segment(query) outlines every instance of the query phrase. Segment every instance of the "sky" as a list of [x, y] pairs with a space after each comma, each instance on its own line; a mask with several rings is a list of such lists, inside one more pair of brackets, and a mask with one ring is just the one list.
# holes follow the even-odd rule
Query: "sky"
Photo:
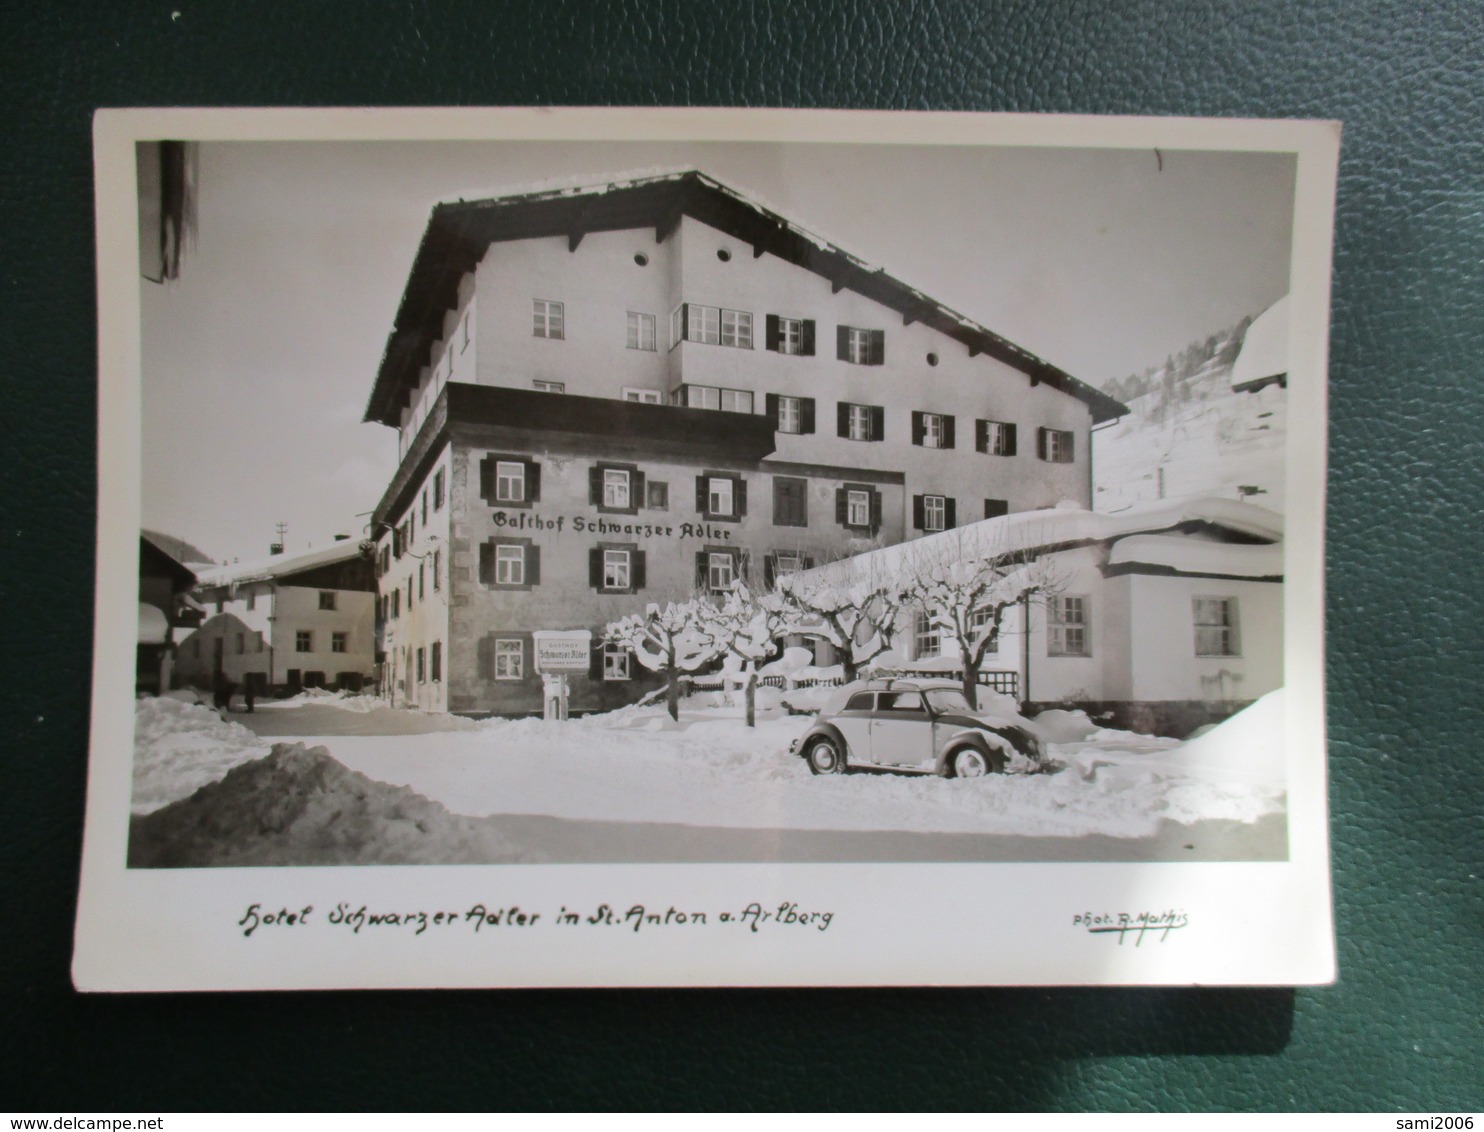
[[142, 280], [143, 526], [188, 539], [218, 561], [263, 558], [282, 520], [290, 552], [326, 545], [337, 532], [359, 538], [396, 465], [396, 432], [360, 421], [430, 208], [440, 201], [493, 196], [548, 179], [572, 181], [658, 167], [700, 169], [1093, 385], [1153, 366], [1189, 344], [1261, 312], [1288, 291], [1296, 162], [1288, 154], [990, 147], [605, 142], [229, 142], [199, 146], [197, 232], [176, 280], [162, 286]]

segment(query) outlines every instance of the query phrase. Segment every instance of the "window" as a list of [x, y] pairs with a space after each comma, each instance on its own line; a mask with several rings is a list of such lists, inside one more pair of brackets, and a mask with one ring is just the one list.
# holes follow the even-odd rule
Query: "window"
[[764, 586], [771, 589], [778, 579], [810, 569], [813, 565], [813, 558], [796, 550], [773, 552], [765, 557], [765, 569]]
[[416, 679], [417, 683], [421, 684], [426, 682], [426, 659], [425, 650], [422, 646], [416, 649], [415, 657]]
[[601, 544], [589, 550], [589, 583], [592, 588], [604, 593], [636, 593], [646, 585], [646, 553], [638, 549], [637, 544]]
[[623, 646], [611, 643], [604, 646], [603, 653], [603, 680], [608, 681], [626, 681], [630, 679], [630, 651]]
[[766, 412], [774, 429], [779, 432], [790, 434], [813, 434], [815, 430], [815, 402], [813, 398], [768, 394], [765, 399]]
[[654, 389], [624, 387], [623, 392], [623, 400], [627, 402], [633, 402], [651, 404], [662, 404], [662, 398], [661, 391]]
[[813, 356], [815, 352], [815, 324], [813, 320], [786, 318], [768, 314], [765, 325], [765, 347], [780, 354], [799, 356]]
[[541, 338], [560, 339], [564, 338], [564, 312], [562, 303], [539, 299], [534, 299], [533, 306], [534, 335]]
[[603, 550], [603, 589], [628, 590], [630, 586], [630, 552], [626, 550]]
[[308, 653], [313, 651], [313, 635], [311, 630], [297, 630], [295, 638], [295, 651], [299, 653]]
[[774, 492], [774, 504], [773, 523], [778, 526], [807, 527], [807, 480], [799, 478], [776, 476], [773, 478]]
[[540, 584], [540, 548], [527, 539], [497, 538], [480, 544], [479, 557], [479, 582], [493, 588], [528, 589]]
[[920, 610], [915, 613], [913, 638], [914, 644], [914, 655], [916, 659], [938, 656], [941, 652], [942, 639], [941, 630], [926, 611]]
[[425, 599], [426, 593], [426, 587], [425, 562], [420, 562], [419, 564], [417, 577], [418, 581], [418, 600], [421, 601]]
[[837, 434], [843, 438], [860, 441], [879, 441], [883, 439], [884, 431], [884, 407], [840, 402], [837, 405]]
[[1193, 604], [1195, 631], [1195, 655], [1199, 657], [1231, 657], [1240, 655], [1237, 625], [1236, 598], [1194, 597]]
[[428, 522], [429, 506], [429, 497], [427, 489], [425, 487], [421, 494], [421, 518], [422, 524], [426, 527]]
[[256, 606], [256, 600], [257, 594], [255, 589], [249, 588], [246, 592], [246, 611], [254, 611]]
[[541, 499], [541, 464], [513, 454], [491, 453], [480, 461], [480, 494], [485, 501], [496, 507], [527, 508]]
[[721, 315], [721, 345], [745, 349], [753, 349], [752, 332], [752, 313], [722, 309]]
[[706, 472], [696, 478], [696, 510], [707, 519], [734, 520], [742, 518], [747, 512], [747, 485], [743, 476]]
[[494, 642], [494, 680], [523, 680], [524, 670], [524, 648], [522, 639], [496, 638]]
[[699, 307], [687, 304], [686, 313], [688, 321], [686, 335], [687, 339], [705, 344], [720, 344], [720, 309], [713, 307]]
[[754, 405], [753, 393], [749, 391], [694, 385], [682, 385], [673, 396], [673, 403], [685, 407], [745, 413], [752, 414]]
[[[993, 618], [993, 611], [987, 607], [973, 611], [970, 618], [969, 627], [976, 634], [992, 622]], [[985, 650], [986, 655], [998, 653], [998, 635], [991, 638]]]
[[1009, 514], [1009, 505], [1007, 500], [999, 499], [984, 499], [984, 519], [990, 519], [1000, 517]]
[[652, 314], [632, 312], [627, 312], [627, 337], [626, 344], [628, 349], [651, 351], [656, 351], [655, 318]]
[[537, 379], [533, 379], [532, 384], [534, 391], [558, 394], [564, 394], [567, 390], [564, 382]]
[[400, 617], [401, 608], [400, 593], [400, 587], [392, 592], [390, 598], [391, 618], [395, 619]]
[[1056, 463], [1074, 463], [1074, 434], [1070, 431], [1043, 428], [1038, 429], [1038, 457], [1044, 461]]
[[982, 419], [976, 421], [976, 451], [994, 456], [1015, 456], [1017, 451], [1016, 424]]
[[432, 556], [431, 565], [431, 571], [434, 591], [437, 592], [441, 589], [440, 574], [441, 550], [435, 549]]
[[348, 644], [348, 633], [344, 631], [332, 632], [332, 642], [331, 651], [334, 653], [346, 653]]
[[646, 492], [646, 507], [655, 510], [668, 510], [668, 483], [661, 481], [648, 481]]
[[836, 519], [840, 525], [850, 529], [873, 533], [881, 526], [881, 495], [875, 489], [865, 485], [847, 484], [836, 490]]
[[646, 497], [645, 476], [635, 465], [593, 464], [589, 470], [589, 503], [603, 512], [633, 514], [637, 513], [640, 501]]
[[912, 443], [917, 446], [939, 449], [951, 449], [955, 447], [955, 418], [950, 415], [914, 411], [912, 415]]
[[708, 552], [704, 555], [706, 562], [706, 570], [705, 587], [713, 592], [720, 592], [730, 590], [736, 581], [735, 558], [730, 552]]
[[1062, 596], [1053, 596], [1048, 603], [1048, 656], [1090, 656], [1087, 634], [1087, 598], [1083, 596]]
[[913, 496], [913, 524], [915, 529], [927, 532], [944, 531], [956, 526], [956, 508], [954, 498], [938, 495], [926, 494]]
[[444, 505], [446, 490], [446, 474], [444, 469], [440, 468], [435, 474], [433, 483], [434, 511], [440, 511]]
[[630, 480], [628, 471], [620, 469], [605, 469], [603, 475], [602, 506], [618, 509], [628, 508], [630, 500]]
[[800, 412], [799, 397], [781, 396], [778, 400], [778, 419], [777, 430], [786, 433], [796, 434], [800, 432]]
[[433, 682], [440, 682], [442, 675], [442, 645], [440, 640], [432, 643], [430, 651], [430, 677]]
[[859, 365], [884, 365], [884, 331], [842, 326], [837, 326], [837, 359]]
[[753, 320], [750, 312], [685, 303], [672, 312], [671, 323], [672, 348], [682, 340], [706, 344], [729, 346], [749, 350], [753, 348]]

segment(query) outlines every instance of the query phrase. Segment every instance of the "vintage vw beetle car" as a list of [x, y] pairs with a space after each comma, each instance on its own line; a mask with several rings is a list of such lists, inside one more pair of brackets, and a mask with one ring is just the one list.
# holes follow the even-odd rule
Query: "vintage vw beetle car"
[[974, 777], [1003, 771], [1012, 752], [1018, 752], [1039, 763], [1045, 748], [1024, 717], [974, 710], [965, 699], [959, 684], [947, 680], [879, 678], [851, 683], [839, 689], [789, 751], [805, 758], [813, 774], [847, 773], [855, 767], [938, 774], [947, 777]]

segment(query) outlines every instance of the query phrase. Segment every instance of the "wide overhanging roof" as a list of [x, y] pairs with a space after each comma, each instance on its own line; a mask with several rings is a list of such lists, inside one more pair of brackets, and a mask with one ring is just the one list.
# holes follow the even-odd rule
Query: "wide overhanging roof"
[[971, 357], [983, 353], [1027, 374], [1032, 384], [1046, 383], [1088, 404], [1094, 423], [1115, 419], [1129, 410], [1120, 402], [760, 204], [693, 169], [565, 189], [549, 189], [485, 200], [436, 205], [420, 244], [363, 419], [397, 427], [401, 410], [415, 388], [431, 344], [442, 336], [444, 313], [456, 306], [460, 279], [475, 267], [493, 242], [565, 235], [574, 252], [586, 233], [653, 227], [658, 243], [667, 238], [687, 215], [751, 245], [756, 258], [767, 252], [828, 278], [836, 291], [848, 288], [900, 313], [905, 323], [921, 322], [962, 343]]

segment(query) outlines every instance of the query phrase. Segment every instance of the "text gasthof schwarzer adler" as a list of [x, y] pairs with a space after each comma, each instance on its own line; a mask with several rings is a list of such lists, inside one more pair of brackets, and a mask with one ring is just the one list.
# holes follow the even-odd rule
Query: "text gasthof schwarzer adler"
[[765, 904], [755, 901], [739, 909], [707, 910], [686, 907], [603, 903], [592, 909], [574, 910], [561, 905], [555, 913], [534, 911], [515, 905], [475, 903], [461, 910], [377, 907], [364, 903], [340, 901], [326, 911], [311, 904], [293, 908], [251, 903], [236, 924], [247, 939], [261, 933], [330, 929], [356, 935], [393, 931], [419, 935], [452, 931], [494, 934], [507, 930], [554, 928], [568, 929], [617, 927], [635, 933], [672, 929], [741, 928], [750, 934], [778, 930], [829, 930], [835, 912], [808, 909], [793, 901]]

